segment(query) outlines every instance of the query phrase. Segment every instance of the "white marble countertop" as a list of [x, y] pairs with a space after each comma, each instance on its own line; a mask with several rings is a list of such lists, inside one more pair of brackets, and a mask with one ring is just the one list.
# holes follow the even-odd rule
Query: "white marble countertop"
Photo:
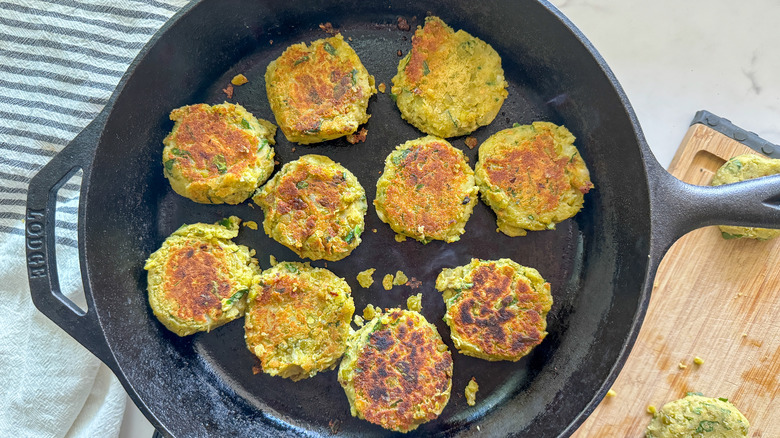
[[636, 113], [650, 147], [662, 166], [669, 164], [696, 111], [704, 108], [773, 143], [780, 143], [780, 29], [775, 20], [780, 16], [780, 2], [773, 0], [755, 0], [747, 2], [690, 0], [686, 1], [659, 0], [647, 2], [629, 2], [613, 0], [557, 0], [552, 2], [585, 34], [606, 61], [620, 82]]
[[[704, 109], [729, 119], [742, 128], [753, 132], [773, 143], [780, 144], [780, 27], [775, 23], [780, 14], [780, 0], [751, 0], [747, 2], [736, 2], [732, 0], [659, 0], [639, 2], [616, 0], [553, 0], [554, 4], [578, 27], [599, 51], [620, 82], [636, 113], [650, 147], [661, 164], [668, 166], [696, 111]], [[120, 437], [124, 438], [151, 437], [154, 430], [129, 399]]]

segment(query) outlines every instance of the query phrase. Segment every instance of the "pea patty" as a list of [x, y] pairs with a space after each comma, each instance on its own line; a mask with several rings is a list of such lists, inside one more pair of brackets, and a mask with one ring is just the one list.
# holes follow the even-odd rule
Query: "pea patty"
[[198, 224], [184, 225], [165, 240], [160, 248], [149, 256], [144, 268], [148, 271], [148, 300], [155, 315], [168, 329], [182, 337], [201, 331], [208, 331], [242, 316], [245, 309], [245, 297], [255, 276], [259, 273], [253, 251], [242, 245], [237, 245], [230, 240], [237, 236], [240, 219], [231, 216], [216, 224]]
[[338, 378], [349, 400], [352, 415], [394, 431], [405, 432], [413, 430], [423, 423], [437, 418], [449, 400], [451, 390], [453, 364], [450, 352], [442, 341], [435, 327], [417, 312], [390, 308], [386, 313], [377, 316], [357, 331], [350, 340], [339, 370]]
[[474, 173], [465, 160], [463, 153], [442, 139], [430, 136], [406, 142], [399, 146], [386, 158], [384, 170], [377, 183], [377, 194], [374, 202], [379, 218], [390, 225], [395, 232], [425, 242], [432, 240], [457, 241], [465, 231], [465, 226], [477, 201], [478, 190], [475, 184]]
[[285, 164], [277, 174], [255, 193], [253, 199], [264, 211], [263, 227], [267, 234], [299, 255], [314, 260], [324, 259], [330, 261], [340, 260], [350, 254], [361, 242], [360, 236], [365, 227], [364, 218], [367, 208], [365, 192], [353, 173], [324, 155], [304, 155], [297, 160]]
[[[732, 158], [725, 163], [718, 169], [713, 177], [711, 185], [716, 186], [780, 173], [780, 159], [773, 159], [755, 154], [744, 154]], [[725, 226], [719, 226], [723, 237], [727, 239], [742, 238], [750, 238], [760, 240], [765, 240], [772, 239], [780, 235], [780, 230], [776, 229], [757, 228], [753, 227]]]
[[479, 148], [479, 159], [475, 167], [475, 176], [482, 198], [496, 213], [498, 230], [510, 236], [523, 236], [530, 230], [554, 229], [556, 224], [575, 215], [584, 206], [584, 195], [593, 188], [586, 165], [574, 144], [575, 137], [564, 127], [547, 122], [535, 122], [530, 125], [518, 125], [512, 128], [500, 131], [487, 139]]
[[493, 361], [503, 360], [516, 361], [526, 355], [546, 337], [546, 316], [553, 303], [550, 286], [535, 269], [522, 266], [509, 259], [501, 259], [493, 261], [473, 259], [468, 265], [442, 270], [436, 281], [436, 288], [443, 293], [443, 298], [447, 309], [443, 320], [449, 325], [454, 346], [463, 354]]
[[376, 93], [373, 76], [368, 73], [355, 52], [339, 33], [334, 37], [316, 40], [308, 46], [304, 43], [292, 45], [277, 59], [270, 63], [265, 74], [266, 89], [269, 101], [279, 127], [289, 141], [304, 144], [317, 143], [355, 133], [360, 125], [368, 121], [367, 109], [369, 98]]
[[403, 118], [423, 132], [444, 138], [467, 134], [482, 126], [490, 124], [496, 116], [508, 94], [500, 57], [490, 45], [462, 30], [456, 32], [438, 17], [428, 16], [423, 27], [417, 29], [413, 38], [411, 51], [400, 61], [391, 91]]
[[248, 298], [245, 325], [245, 337], [248, 348], [260, 359], [263, 371], [271, 375], [278, 375], [295, 381], [314, 376], [318, 372], [334, 368], [344, 352], [350, 332], [350, 322], [355, 310], [350, 288], [345, 280], [325, 269], [312, 267], [307, 264], [291, 262], [281, 262], [261, 274], [252, 285]]
[[275, 126], [269, 122], [255, 117], [238, 104], [225, 103], [212, 106], [204, 104], [190, 105], [173, 110], [169, 116], [175, 123], [173, 130], [164, 140], [163, 158], [164, 174], [175, 192], [198, 203], [217, 204], [225, 203], [236, 204], [243, 202], [263, 183], [269, 178], [273, 170]]

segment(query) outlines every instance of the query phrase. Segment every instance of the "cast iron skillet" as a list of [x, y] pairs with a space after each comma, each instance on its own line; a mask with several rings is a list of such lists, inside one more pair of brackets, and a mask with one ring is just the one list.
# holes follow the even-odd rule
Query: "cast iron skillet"
[[[456, 0], [445, 5], [430, 1], [279, 1], [203, 0], [187, 7], [165, 26], [142, 51], [125, 76], [105, 111], [32, 180], [28, 200], [27, 243], [30, 286], [37, 307], [109, 366], [144, 414], [163, 433], [177, 437], [323, 435], [374, 436], [388, 433], [377, 426], [352, 418], [334, 371], [298, 383], [251, 372], [256, 361], [244, 345], [242, 322], [233, 322], [210, 333], [178, 338], [156, 321], [146, 301], [144, 261], [181, 223], [212, 222], [231, 214], [261, 223], [263, 214], [246, 203], [236, 206], [198, 205], [173, 193], [163, 175], [161, 164], [162, 139], [172, 126], [167, 115], [172, 108], [195, 103], [219, 103], [227, 99], [222, 90], [234, 74], [244, 73], [251, 82], [236, 89], [233, 99], [259, 117], [273, 120], [264, 91], [263, 75], [266, 65], [292, 43], [326, 37], [318, 25], [328, 21], [348, 38], [370, 72], [389, 89], [399, 58], [396, 51], [408, 52], [412, 33], [398, 29], [396, 19], [403, 15], [414, 28], [430, 12], [490, 43], [502, 57], [510, 94], [495, 122], [473, 134], [479, 141], [513, 124], [544, 120], [566, 125], [573, 133], [595, 183], [582, 212], [553, 231], [535, 232], [514, 239], [495, 232], [494, 214], [480, 202], [460, 243], [398, 243], [370, 206], [363, 243], [346, 259], [326, 266], [351, 284], [358, 313], [368, 302], [384, 307], [403, 306], [408, 295], [423, 292], [423, 312], [450, 345], [441, 296], [432, 286], [440, 269], [465, 264], [473, 257], [489, 259], [507, 257], [538, 269], [551, 284], [555, 302], [549, 315], [548, 338], [528, 356], [516, 363], [488, 362], [454, 353], [453, 396], [440, 418], [417, 429], [419, 435], [566, 436], [572, 433], [597, 404], [616, 377], [633, 344], [645, 312], [653, 277], [661, 257], [675, 239], [695, 227], [720, 223], [770, 226], [780, 222], [773, 200], [780, 191], [780, 179], [771, 178], [715, 188], [689, 187], [667, 174], [652, 157], [628, 101], [603, 60], [573, 25], [548, 3]], [[355, 173], [372, 200], [384, 158], [397, 144], [423, 135], [402, 120], [388, 94], [378, 94], [369, 104], [368, 141], [353, 146], [340, 139], [316, 146], [293, 146], [278, 133], [277, 157], [282, 164], [308, 153], [326, 154]], [[56, 190], [80, 167], [84, 172], [79, 219], [79, 247], [88, 311], [83, 312], [62, 296], [58, 286], [54, 248], [54, 207]], [[368, 267], [377, 267], [377, 276], [400, 269], [423, 283], [420, 288], [398, 287], [387, 293], [377, 284], [368, 291], [356, 285], [355, 274]], [[256, 249], [262, 267], [269, 268], [269, 253], [281, 260], [297, 260], [294, 254], [259, 232], [243, 228], [237, 241]], [[474, 375], [480, 386], [477, 406], [468, 408], [462, 395], [467, 381]], [[475, 164], [477, 150], [467, 149], [462, 138], [452, 140]]]

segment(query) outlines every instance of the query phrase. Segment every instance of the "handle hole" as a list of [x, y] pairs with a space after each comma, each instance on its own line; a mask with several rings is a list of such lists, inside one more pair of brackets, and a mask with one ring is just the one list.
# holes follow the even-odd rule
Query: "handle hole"
[[78, 244], [78, 221], [79, 199], [83, 173], [83, 169], [78, 169], [59, 188], [56, 193], [55, 224], [56, 241], [55, 246], [57, 274], [61, 293], [60, 298], [66, 300], [69, 307], [83, 315], [88, 311], [88, 307], [84, 292], [81, 271]]
[[710, 185], [715, 172], [727, 161], [707, 150], [701, 150], [696, 153], [686, 174], [681, 179], [688, 183], [697, 185], [706, 186]]

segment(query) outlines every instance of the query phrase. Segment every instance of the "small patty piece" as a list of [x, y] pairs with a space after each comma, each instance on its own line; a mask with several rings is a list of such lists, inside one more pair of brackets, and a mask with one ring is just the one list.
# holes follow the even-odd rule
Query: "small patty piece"
[[394, 232], [426, 243], [432, 240], [457, 241], [465, 231], [465, 225], [471, 215], [477, 200], [478, 189], [475, 183], [474, 173], [465, 160], [463, 153], [445, 140], [431, 136], [427, 136], [401, 144], [386, 158], [384, 170], [377, 183], [377, 192], [374, 204], [379, 218], [390, 225]]
[[354, 51], [338, 33], [335, 37], [315, 40], [307, 47], [305, 43], [293, 44], [278, 58], [269, 64], [265, 75], [266, 89], [270, 105], [280, 129], [289, 141], [304, 144], [322, 142], [355, 133], [360, 125], [368, 121], [370, 116], [366, 113], [369, 98], [376, 93], [374, 78], [367, 71]]
[[509, 259], [501, 259], [493, 261], [473, 259], [468, 265], [442, 270], [436, 281], [436, 288], [443, 293], [443, 298], [447, 309], [444, 318], [451, 330], [451, 337], [456, 348], [463, 354], [492, 361], [506, 360], [517, 361], [528, 353], [545, 338], [547, 325], [546, 316], [553, 303], [549, 284], [544, 280], [536, 269], [522, 266]]
[[260, 359], [263, 371], [273, 376], [278, 375], [295, 381], [314, 376], [318, 372], [334, 368], [344, 352], [350, 332], [350, 323], [355, 310], [350, 288], [344, 279], [338, 277], [329, 270], [311, 267], [308, 263], [280, 262], [257, 277], [249, 292], [245, 323], [245, 338], [248, 348]]
[[405, 285], [409, 280], [408, 278], [403, 271], [399, 270], [397, 270], [393, 280], [393, 285]]
[[421, 312], [422, 308], [422, 293], [417, 293], [419, 294], [409, 296], [407, 299], [407, 309], [414, 311]]
[[387, 274], [383, 277], [382, 284], [384, 289], [389, 291], [390, 290], [391, 290], [393, 286], [393, 282], [394, 278], [392, 274]]
[[700, 394], [688, 393], [687, 397], [667, 403], [658, 411], [654, 415], [646, 430], [645, 438], [717, 438], [734, 438], [747, 437], [749, 430], [749, 422], [735, 406], [723, 398], [713, 398], [705, 397]]
[[381, 314], [381, 309], [377, 307], [375, 307], [371, 304], [367, 304], [362, 313], [364, 319], [369, 320], [371, 320], [375, 318]]
[[547, 122], [535, 122], [530, 125], [517, 125], [512, 128], [500, 131], [487, 139], [479, 148], [479, 160], [475, 167], [475, 176], [482, 198], [496, 212], [498, 230], [510, 236], [525, 236], [528, 230], [554, 229], [556, 224], [574, 216], [583, 206], [585, 194], [593, 187], [587, 167], [574, 144], [575, 137], [564, 127]]
[[456, 32], [437, 17], [428, 16], [422, 28], [418, 27], [412, 40], [412, 49], [399, 63], [397, 74], [393, 79], [392, 93], [403, 118], [423, 132], [444, 138], [468, 134], [480, 127], [490, 124], [496, 116], [508, 94], [500, 57], [490, 45], [462, 30]]
[[265, 185], [258, 190], [252, 200], [262, 208], [265, 216], [263, 226], [266, 233], [278, 242], [288, 247], [301, 257], [306, 257], [315, 260], [324, 259], [330, 261], [340, 260], [350, 254], [361, 242], [360, 235], [364, 229], [364, 218], [367, 208], [365, 191], [353, 174], [341, 165], [324, 156], [310, 154], [288, 163]]
[[474, 406], [476, 403], [476, 394], [480, 387], [473, 376], [465, 388], [464, 392], [467, 402], [468, 406]]
[[[726, 184], [772, 175], [780, 173], [780, 159], [772, 159], [761, 155], [753, 154], [744, 154], [732, 158], [719, 168], [716, 172], [711, 182], [711, 186], [716, 186]], [[727, 226], [719, 226], [723, 237], [726, 239], [743, 238], [750, 238], [760, 240], [768, 240], [780, 236], [780, 230], [776, 229], [757, 228], [753, 227]]]
[[147, 270], [149, 303], [156, 317], [170, 330], [180, 336], [186, 336], [199, 331], [208, 331], [244, 315], [246, 296], [255, 276], [259, 274], [257, 262], [253, 257], [254, 251], [242, 245], [237, 245], [230, 240], [238, 235], [240, 219], [236, 217], [229, 217], [214, 225], [201, 223], [183, 225], [164, 241], [161, 247], [150, 255], [143, 268]]
[[361, 287], [365, 288], [369, 288], [374, 282], [373, 275], [376, 270], [375, 268], [370, 268], [365, 270], [358, 273], [357, 276], [357, 280]]
[[212, 106], [201, 104], [186, 106], [173, 110], [169, 118], [175, 122], [173, 130], [163, 141], [164, 147], [162, 156], [165, 175], [175, 192], [196, 202], [210, 204], [238, 204], [247, 199], [272, 174], [274, 163], [274, 152], [273, 148], [276, 126], [267, 121], [256, 118], [240, 105], [226, 103]]
[[350, 404], [352, 415], [391, 430], [408, 433], [423, 423], [437, 418], [447, 404], [451, 393], [453, 364], [450, 352], [434, 327], [418, 312], [396, 309], [389, 310], [368, 322], [352, 336], [339, 369], [338, 379], [344, 389]]

